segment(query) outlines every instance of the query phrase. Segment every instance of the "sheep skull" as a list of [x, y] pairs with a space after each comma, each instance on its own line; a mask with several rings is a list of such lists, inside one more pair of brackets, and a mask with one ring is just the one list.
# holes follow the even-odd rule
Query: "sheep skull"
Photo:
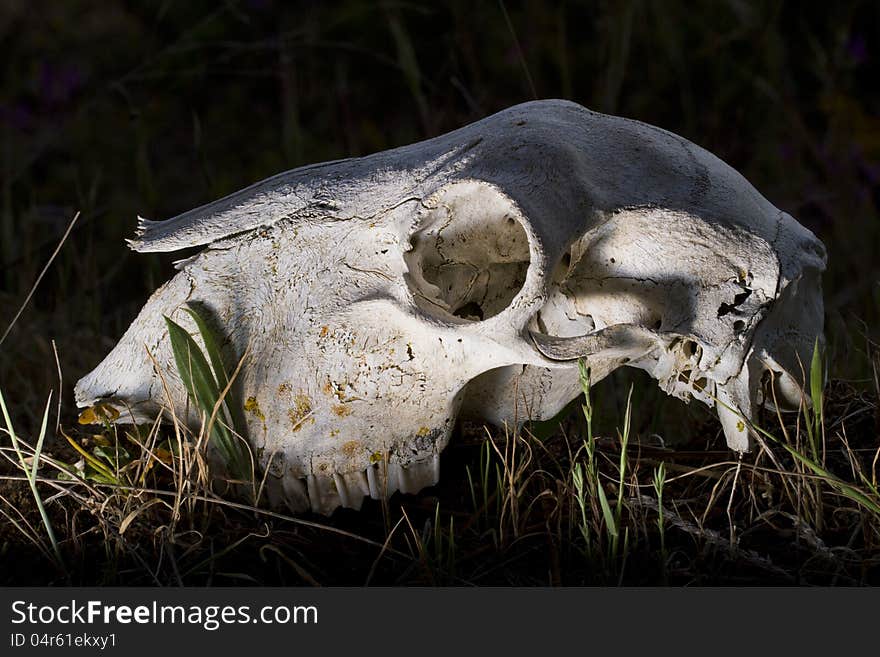
[[[820, 281], [825, 249], [812, 233], [764, 199], [740, 174], [706, 151], [676, 135], [639, 122], [599, 114], [572, 103], [554, 100], [525, 103], [431, 140], [361, 158], [331, 162], [289, 171], [166, 222], [141, 221], [132, 249], [144, 252], [204, 247], [197, 255], [178, 263], [179, 273], [156, 291], [110, 355], [75, 387], [79, 406], [111, 402], [122, 412], [118, 421], [139, 421], [166, 408], [197, 422], [176, 371], [163, 315], [195, 330], [184, 305], [198, 303], [222, 327], [230, 354], [250, 353], [235, 384], [245, 404], [249, 438], [267, 475], [267, 489], [272, 505], [329, 513], [339, 505], [358, 508], [364, 497], [417, 491], [439, 479], [438, 457], [460, 415], [495, 423], [552, 417], [580, 392], [577, 359], [586, 358], [594, 382], [623, 365], [647, 370], [667, 393], [717, 407], [729, 446], [740, 452], [750, 448], [746, 420], [767, 401], [799, 405], [801, 368], [823, 330]], [[763, 400], [767, 372], [772, 372], [774, 398]]]

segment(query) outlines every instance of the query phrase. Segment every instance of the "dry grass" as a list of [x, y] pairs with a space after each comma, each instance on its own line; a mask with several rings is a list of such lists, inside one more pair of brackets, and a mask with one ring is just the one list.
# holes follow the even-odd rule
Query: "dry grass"
[[[360, 513], [342, 510], [330, 517], [291, 517], [237, 501], [206, 457], [207, 430], [192, 432], [178, 421], [123, 428], [107, 422], [99, 434], [79, 428], [71, 438], [77, 449], [60, 444], [38, 456], [22, 437], [23, 461], [6, 441], [0, 451], [6, 462], [0, 510], [10, 520], [2, 537], [5, 555], [32, 567], [7, 571], [5, 583], [146, 584], [427, 584], [431, 585], [730, 584], [875, 584], [880, 578], [880, 496], [877, 491], [878, 450], [876, 439], [878, 396], [876, 379], [866, 388], [834, 380], [825, 391], [818, 458], [811, 456], [805, 424], [813, 419], [809, 411], [784, 417], [767, 413], [756, 428], [757, 450], [740, 458], [725, 450], [718, 428], [710, 418], [702, 417], [705, 445], [663, 446], [653, 434], [641, 432], [652, 411], [627, 402], [619, 423], [607, 404], [621, 380], [597, 387], [604, 399], [588, 404], [590, 423], [577, 408], [556, 426], [529, 425], [516, 432], [466, 426], [443, 457], [443, 484], [416, 496], [395, 495], [385, 504], [368, 500]], [[53, 559], [34, 504], [26, 504], [27, 479], [21, 463], [33, 465], [36, 458], [37, 486], [57, 537], [61, 558]], [[871, 353], [876, 373], [879, 352]]]

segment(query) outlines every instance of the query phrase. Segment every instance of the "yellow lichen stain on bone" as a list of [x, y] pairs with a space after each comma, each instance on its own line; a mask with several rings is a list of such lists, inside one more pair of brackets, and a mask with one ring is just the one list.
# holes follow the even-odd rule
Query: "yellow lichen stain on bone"
[[354, 440], [344, 443], [341, 447], [341, 451], [345, 456], [350, 458], [355, 456], [361, 447], [361, 442]]
[[324, 338], [328, 336], [329, 332], [329, 327], [325, 325], [324, 327], [323, 325], [320, 331], [320, 337]]
[[345, 405], [341, 404], [336, 405], [332, 406], [333, 413], [339, 417], [345, 417], [350, 416], [352, 412], [351, 408]]
[[287, 394], [291, 392], [292, 388], [290, 383], [283, 383], [278, 386], [277, 392], [279, 396]]
[[430, 433], [430, 428], [429, 428], [425, 426], [421, 426], [417, 433], [417, 436], [422, 437], [428, 436]]
[[119, 411], [108, 404], [98, 403], [82, 411], [78, 417], [78, 423], [82, 425], [95, 424], [105, 422], [114, 422], [120, 415]]
[[380, 452], [375, 452], [370, 455], [370, 465], [374, 464], [384, 461], [384, 455]]
[[292, 431], [296, 432], [300, 430], [305, 422], [310, 421], [313, 425], [316, 420], [312, 416], [313, 409], [311, 400], [307, 395], [300, 393], [294, 399], [294, 406], [288, 409], [288, 416], [292, 425]]
[[265, 422], [265, 416], [261, 410], [256, 397], [252, 396], [247, 398], [244, 405], [244, 409], [248, 412], [252, 414], [260, 420]]

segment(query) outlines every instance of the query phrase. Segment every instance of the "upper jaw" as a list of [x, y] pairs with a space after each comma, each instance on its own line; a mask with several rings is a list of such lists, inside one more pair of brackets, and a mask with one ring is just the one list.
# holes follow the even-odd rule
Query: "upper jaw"
[[732, 343], [722, 351], [689, 336], [655, 331], [633, 324], [617, 324], [576, 337], [558, 338], [531, 331], [529, 336], [536, 350], [550, 362], [568, 362], [584, 358], [598, 379], [617, 367], [626, 365], [646, 370], [666, 393], [688, 401], [693, 398], [716, 409], [729, 447], [740, 453], [751, 450], [752, 440], [750, 426], [761, 406], [782, 410], [796, 410], [810, 401], [799, 381], [806, 380], [804, 363], [809, 363], [809, 339], [821, 341], [821, 328], [799, 335], [795, 341], [781, 339], [787, 334], [785, 327], [795, 322], [794, 318], [777, 308], [759, 321], [750, 343]]

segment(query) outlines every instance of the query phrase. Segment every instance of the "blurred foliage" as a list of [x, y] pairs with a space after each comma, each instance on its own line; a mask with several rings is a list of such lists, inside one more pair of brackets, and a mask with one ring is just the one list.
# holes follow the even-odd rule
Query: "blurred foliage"
[[83, 217], [25, 315], [0, 352], [0, 383], [37, 415], [47, 389], [58, 385], [50, 339], [56, 340], [65, 379], [65, 405], [71, 408], [70, 383], [94, 366], [122, 334], [148, 295], [172, 273], [170, 262], [181, 255], [134, 255], [122, 243], [133, 231], [136, 214], [162, 220], [283, 170], [316, 161], [361, 155], [436, 135], [535, 96], [569, 98], [597, 110], [643, 120], [688, 137], [736, 167], [768, 198], [816, 232], [828, 244], [831, 261], [825, 283], [832, 361], [847, 364], [849, 350], [865, 350], [863, 334], [880, 326], [880, 224], [880, 95], [878, 62], [880, 3], [857, 0], [834, 3], [729, 0], [697, 3], [651, 1], [541, 2], [286, 2], [267, 0], [106, 2], [78, 0], [38, 3], [7, 0], [0, 5], [0, 38], [3, 44], [0, 134], [0, 316], [6, 323], [23, 299], [76, 209]]

